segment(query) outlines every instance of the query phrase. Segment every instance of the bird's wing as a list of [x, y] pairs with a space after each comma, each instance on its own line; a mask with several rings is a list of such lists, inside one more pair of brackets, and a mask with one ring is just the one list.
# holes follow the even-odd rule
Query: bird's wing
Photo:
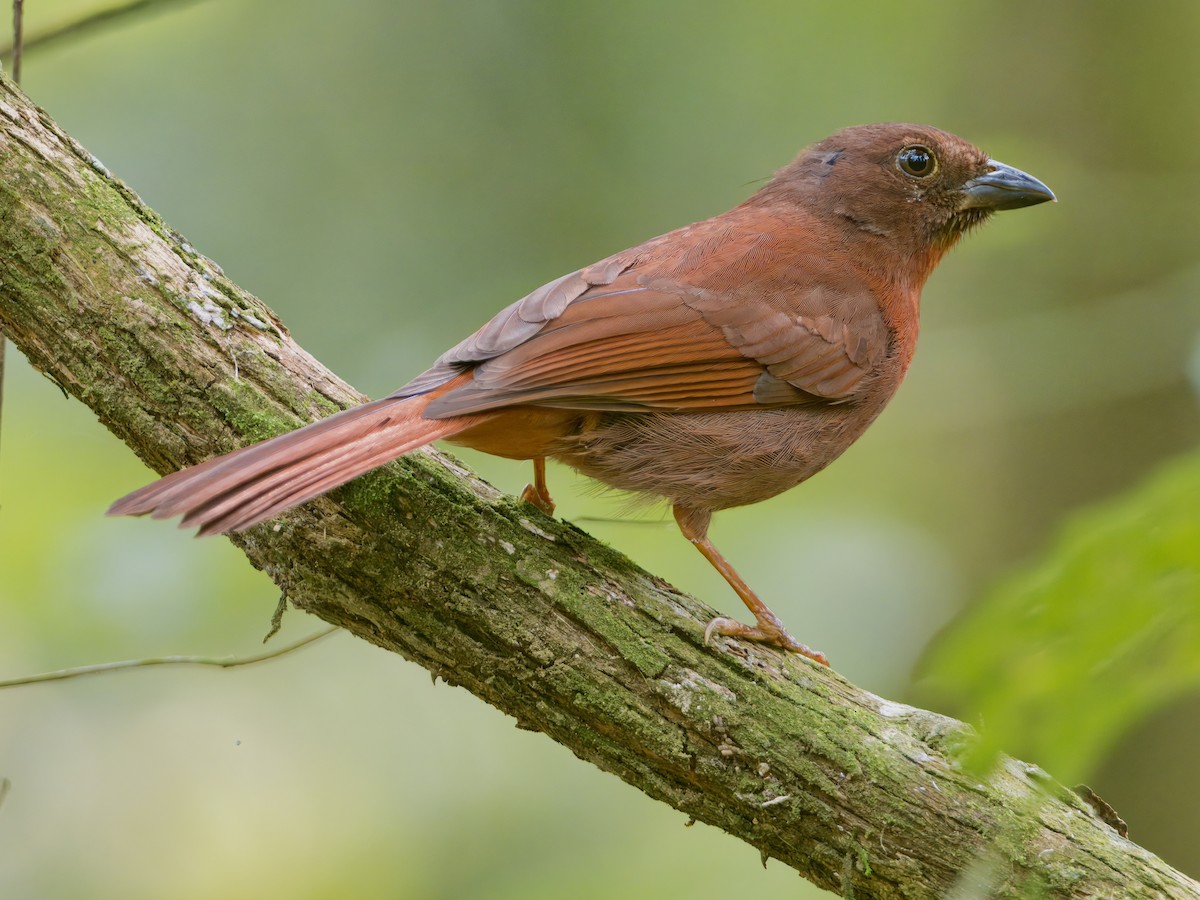
[[[396, 393], [400, 396], [422, 392], [468, 369], [473, 379], [433, 401], [424, 414], [430, 417], [460, 415], [520, 404], [616, 411], [741, 409], [851, 400], [886, 353], [889, 335], [874, 298], [859, 284], [806, 283], [793, 277], [774, 287], [724, 272], [737, 289], [713, 289], [693, 273], [664, 274], [656, 245], [670, 235], [549, 283], [498, 314], [481, 329], [442, 356], [432, 368]], [[732, 268], [745, 264], [746, 253], [726, 240], [722, 248]]]

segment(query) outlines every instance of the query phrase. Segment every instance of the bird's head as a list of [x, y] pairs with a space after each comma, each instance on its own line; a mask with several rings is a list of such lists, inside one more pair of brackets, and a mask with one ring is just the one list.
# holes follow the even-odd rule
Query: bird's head
[[928, 262], [928, 269], [967, 231], [986, 220], [993, 212], [1022, 207], [1056, 199], [1050, 189], [1036, 178], [989, 157], [985, 152], [956, 136], [932, 127], [908, 124], [881, 124], [846, 128], [805, 149], [792, 163], [780, 170], [760, 194], [775, 201], [798, 203], [821, 219], [834, 223], [845, 233], [869, 235]]

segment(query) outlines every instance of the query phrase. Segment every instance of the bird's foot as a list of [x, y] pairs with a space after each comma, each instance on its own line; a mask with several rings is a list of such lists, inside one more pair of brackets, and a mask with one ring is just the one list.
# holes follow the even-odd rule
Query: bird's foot
[[531, 483], [526, 485], [520, 496], [521, 501], [531, 504], [539, 509], [547, 515], [552, 517], [557, 506], [546, 489], [539, 490], [535, 484]]
[[821, 665], [830, 666], [827, 657], [819, 651], [814, 650], [794, 639], [780, 624], [760, 619], [755, 626], [749, 626], [726, 617], [716, 617], [705, 628], [705, 645], [709, 644], [713, 634], [742, 638], [778, 647], [803, 656]]

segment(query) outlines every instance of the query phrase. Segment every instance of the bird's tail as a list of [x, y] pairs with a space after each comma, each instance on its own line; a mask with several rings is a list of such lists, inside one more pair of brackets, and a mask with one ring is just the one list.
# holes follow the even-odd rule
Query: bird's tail
[[197, 525], [201, 536], [247, 529], [428, 443], [460, 432], [480, 422], [485, 416], [460, 416], [443, 419], [426, 419], [422, 413], [431, 400], [456, 385], [453, 381], [441, 389], [415, 397], [381, 399], [347, 410], [295, 431], [244, 448], [166, 476], [116, 501], [108, 511], [109, 515], [149, 515], [156, 519], [182, 515], [181, 527]]

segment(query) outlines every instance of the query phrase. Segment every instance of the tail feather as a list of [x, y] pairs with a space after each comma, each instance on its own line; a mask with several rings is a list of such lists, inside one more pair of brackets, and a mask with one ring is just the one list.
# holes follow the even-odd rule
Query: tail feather
[[386, 405], [387, 401], [376, 401], [343, 412], [287, 434], [252, 445], [167, 476], [120, 500], [109, 510], [110, 514], [139, 515], [148, 513], [155, 518], [168, 518], [188, 511], [207, 501], [215, 499], [255, 478], [265, 477], [273, 471], [302, 462], [322, 447], [335, 442], [353, 441], [361, 433], [364, 420]]
[[251, 482], [218, 496], [185, 514], [181, 525], [200, 525], [201, 535], [241, 530], [268, 519], [293, 506], [298, 505], [432, 441], [455, 433], [465, 426], [462, 420], [431, 420], [417, 419], [418, 428], [380, 427], [378, 434], [368, 434], [358, 439], [359, 443], [347, 447], [341, 444], [316, 451], [312, 455], [264, 473]]
[[270, 439], [169, 475], [116, 501], [108, 511], [109, 515], [149, 515], [155, 519], [182, 515], [182, 526], [199, 526], [199, 535], [245, 530], [432, 441], [456, 434], [480, 422], [483, 416], [465, 416], [427, 420], [421, 413], [441, 389], [419, 397], [386, 399], [367, 403], [276, 438]]

